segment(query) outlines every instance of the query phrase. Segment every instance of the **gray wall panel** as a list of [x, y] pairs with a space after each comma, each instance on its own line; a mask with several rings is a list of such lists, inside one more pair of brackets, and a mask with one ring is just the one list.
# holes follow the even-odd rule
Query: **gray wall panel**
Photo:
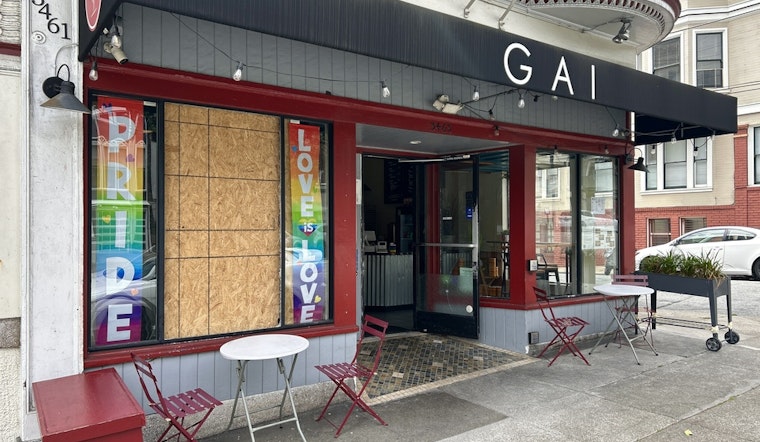
[[149, 43], [160, 48], [160, 55], [163, 65], [172, 69], [178, 69], [181, 67], [180, 60], [181, 52], [178, 48], [179, 42], [179, 30], [181, 25], [175, 17], [167, 13], [161, 14], [161, 41], [155, 40]]

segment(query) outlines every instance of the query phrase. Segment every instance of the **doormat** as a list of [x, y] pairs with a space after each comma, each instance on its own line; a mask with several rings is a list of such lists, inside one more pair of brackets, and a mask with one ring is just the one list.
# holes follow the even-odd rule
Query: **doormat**
[[[537, 359], [510, 351], [484, 345], [475, 341], [455, 337], [420, 333], [410, 333], [386, 338], [377, 374], [373, 378], [365, 391], [372, 403], [377, 403], [419, 393], [425, 390], [469, 378], [537, 361]], [[371, 366], [377, 342], [365, 341], [365, 347], [359, 357], [360, 363]]]

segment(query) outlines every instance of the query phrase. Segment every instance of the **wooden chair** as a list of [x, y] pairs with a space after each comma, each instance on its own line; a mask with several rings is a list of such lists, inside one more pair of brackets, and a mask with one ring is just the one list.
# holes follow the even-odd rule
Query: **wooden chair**
[[[365, 390], [377, 371], [388, 326], [387, 322], [368, 315], [365, 315], [355, 354], [351, 362], [346, 362], [315, 366], [315, 368], [324, 374], [337, 385], [335, 389], [316, 421], [321, 421], [339, 389], [344, 392], [352, 402], [342, 422], [337, 426], [327, 418], [324, 418], [337, 430], [334, 437], [338, 437], [348, 419], [357, 405], [383, 425], [388, 425], [382, 419], [362, 398]], [[372, 367], [364, 366], [358, 360], [367, 335], [376, 337], [380, 340], [375, 351]], [[347, 382], [352, 380], [357, 384], [353, 389]]]
[[[196, 441], [195, 436], [215, 407], [223, 404], [201, 388], [188, 391], [173, 396], [165, 397], [162, 393], [158, 385], [157, 379], [149, 362], [132, 352], [131, 356], [139, 377], [140, 383], [151, 408], [168, 423], [166, 430], [159, 436], [158, 441], [165, 441], [175, 438], [179, 441], [181, 436], [190, 441]], [[199, 413], [205, 413], [197, 422], [186, 427], [184, 423], [185, 417], [195, 415]], [[166, 436], [173, 427], [178, 433]]]
[[558, 352], [547, 366], [551, 366], [564, 350], [568, 350], [575, 356], [579, 356], [588, 366], [590, 364], [583, 355], [576, 345], [575, 340], [580, 333], [589, 323], [579, 317], [557, 317], [554, 312], [548, 297], [546, 291], [536, 287], [534, 287], [535, 296], [545, 321], [551, 327], [555, 334], [553, 338], [538, 355], [539, 358], [551, 347], [555, 344], [559, 344], [560, 348]]
[[[648, 299], [645, 295], [643, 310], [637, 301], [634, 308], [627, 311], [622, 311], [618, 308], [619, 312], [626, 315], [629, 320], [628, 325], [636, 329], [642, 328], [644, 339], [647, 339], [654, 349], [652, 330], [652, 325], [654, 317], [654, 311], [650, 308]], [[613, 275], [612, 284], [621, 284], [637, 286], [648, 286], [648, 275], [626, 274], [624, 275]], [[637, 324], [630, 321], [635, 321]]]

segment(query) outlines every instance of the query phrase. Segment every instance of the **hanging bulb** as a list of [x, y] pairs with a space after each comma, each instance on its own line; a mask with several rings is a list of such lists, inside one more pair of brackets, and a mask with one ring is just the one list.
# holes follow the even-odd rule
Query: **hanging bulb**
[[382, 96], [384, 98], [388, 98], [391, 94], [390, 90], [387, 86], [384, 80], [381, 82]]
[[88, 76], [91, 81], [97, 81], [99, 77], [98, 75], [97, 64], [97, 60], [93, 60], [90, 71]]
[[539, 96], [538, 95], [534, 95], [533, 100], [533, 102], [538, 102], [539, 98]]
[[519, 100], [518, 101], [518, 108], [523, 109], [525, 106], [525, 101], [521, 93]]
[[499, 127], [495, 125], [493, 129], [493, 132], [494, 136], [499, 136], [500, 134]]
[[618, 126], [616, 126], [612, 133], [613, 138], [614, 137], [618, 137], [620, 135], [620, 131]]
[[495, 117], [493, 113], [492, 109], [489, 109], [488, 114], [489, 114], [489, 118], [491, 121], [495, 121]]
[[652, 144], [650, 148], [650, 152], [652, 155], [656, 154], [656, 145], [654, 144]]
[[114, 27], [114, 31], [112, 35], [110, 40], [112, 47], [117, 48], [121, 48], [122, 46], [122, 39], [116, 27]]
[[677, 141], [677, 137], [676, 139], [675, 132], [672, 136], [671, 140], [671, 144], [675, 144]]
[[472, 101], [477, 101], [480, 99], [480, 95], [477, 86], [474, 86], [474, 91], [472, 97]]
[[242, 62], [238, 62], [237, 68], [232, 77], [234, 81], [241, 81], [242, 77], [242, 70], [244, 66]]
[[609, 151], [608, 146], [605, 146], [604, 151], [604, 153], [608, 155], [609, 153]]
[[554, 95], [553, 94], [552, 99], [553, 101], [557, 101], [558, 100], [558, 96]]

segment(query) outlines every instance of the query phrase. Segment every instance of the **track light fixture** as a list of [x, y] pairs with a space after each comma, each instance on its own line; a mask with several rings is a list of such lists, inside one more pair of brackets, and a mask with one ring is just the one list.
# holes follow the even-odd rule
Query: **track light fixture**
[[621, 44], [623, 41], [627, 41], [630, 37], [630, 32], [631, 20], [627, 18], [623, 18], [619, 20], [622, 24], [621, 27], [616, 35], [611, 40], [617, 44]]
[[451, 103], [448, 95], [440, 94], [432, 104], [435, 109], [444, 113], [451, 114], [456, 114], [465, 106], [460, 103], [455, 104]]
[[[83, 104], [74, 94], [75, 85], [70, 81], [70, 69], [67, 64], [63, 64], [56, 70], [56, 76], [47, 78], [43, 83], [43, 91], [50, 99], [40, 105], [44, 107], [67, 110], [89, 114], [91, 113], [90, 109]], [[66, 67], [67, 77], [65, 80], [60, 77], [61, 70]]]
[[112, 55], [116, 61], [120, 64], [124, 64], [124, 63], [128, 62], [128, 58], [122, 49], [114, 46], [109, 41], [104, 44], [104, 51]]
[[237, 67], [232, 77], [233, 81], [241, 81], [242, 77], [242, 70], [244, 66], [243, 62], [238, 62]]
[[386, 84], [385, 81], [381, 81], [381, 90], [382, 96], [383, 98], [387, 98], [390, 97], [391, 93], [390, 90]]

